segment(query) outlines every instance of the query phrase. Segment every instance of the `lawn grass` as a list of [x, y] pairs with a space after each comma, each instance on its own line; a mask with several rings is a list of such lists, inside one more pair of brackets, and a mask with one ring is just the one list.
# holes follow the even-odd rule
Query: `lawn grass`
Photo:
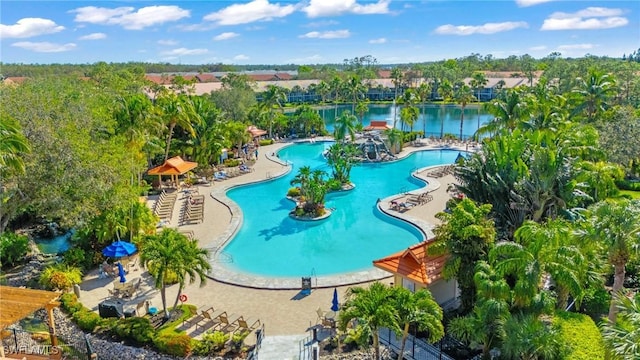
[[640, 191], [622, 190], [620, 190], [620, 195], [627, 195], [634, 199], [640, 199]]
[[197, 307], [194, 305], [179, 305], [178, 308], [180, 308], [183, 312], [181, 316], [173, 322], [167, 323], [158, 328], [157, 333], [159, 335], [163, 335], [173, 333], [173, 334], [180, 333], [184, 332], [184, 330], [178, 330], [177, 327], [182, 324], [183, 320], [187, 319], [195, 315], [197, 311]]

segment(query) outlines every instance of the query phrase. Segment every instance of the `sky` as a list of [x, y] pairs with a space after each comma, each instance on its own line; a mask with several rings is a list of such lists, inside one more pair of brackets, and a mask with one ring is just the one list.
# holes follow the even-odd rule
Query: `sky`
[[464, 57], [474, 53], [501, 58], [528, 54], [538, 59], [557, 51], [564, 57], [579, 57], [589, 54], [601, 56], [620, 57], [640, 48], [640, 1], [521, 0], [467, 1], [333, 0], [171, 1], [55, 1], [3, 0], [0, 4], [0, 60], [5, 63], [51, 63], [140, 62], [165, 62], [177, 64], [308, 64], [341, 63], [345, 60], [370, 54], [381, 64], [422, 62]]

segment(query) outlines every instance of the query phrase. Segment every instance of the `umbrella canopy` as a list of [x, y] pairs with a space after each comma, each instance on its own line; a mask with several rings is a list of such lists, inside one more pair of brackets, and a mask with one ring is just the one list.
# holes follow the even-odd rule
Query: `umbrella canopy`
[[119, 261], [117, 264], [118, 270], [118, 274], [120, 278], [120, 282], [123, 283], [127, 282], [126, 281], [125, 272], [123, 266]]
[[334, 311], [338, 311], [339, 309], [339, 305], [337, 289], [335, 287], [334, 289], [331, 310]]
[[124, 241], [119, 240], [115, 242], [103, 249], [102, 254], [108, 257], [117, 258], [127, 256], [134, 254], [138, 250], [134, 244]]

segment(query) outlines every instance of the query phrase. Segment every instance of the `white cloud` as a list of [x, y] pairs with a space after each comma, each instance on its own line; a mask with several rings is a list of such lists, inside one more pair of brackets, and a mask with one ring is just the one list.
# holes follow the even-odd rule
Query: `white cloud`
[[385, 38], [380, 38], [376, 39], [372, 39], [367, 42], [370, 44], [383, 44], [387, 42], [387, 39]]
[[118, 25], [130, 30], [139, 30], [148, 27], [178, 20], [190, 16], [189, 10], [185, 10], [177, 6], [150, 6], [141, 8], [136, 11], [133, 7], [104, 8], [100, 7], [89, 6], [75, 9], [69, 12], [76, 13], [74, 21], [105, 25]]
[[65, 29], [65, 27], [57, 25], [54, 21], [48, 19], [38, 18], [24, 18], [19, 20], [13, 25], [8, 25], [0, 24], [0, 38], [27, 38], [47, 34], [57, 33]]
[[311, 28], [315, 28], [329, 26], [340, 24], [337, 21], [333, 20], [327, 20], [325, 21], [321, 21], [311, 22], [305, 25], [302, 26], [304, 27]]
[[164, 55], [171, 57], [181, 56], [198, 55], [207, 53], [208, 51], [207, 49], [197, 48], [198, 49], [177, 48], [175, 49], [163, 52], [161, 53]]
[[311, 38], [328, 39], [343, 38], [347, 38], [351, 35], [349, 30], [337, 30], [333, 31], [325, 31], [321, 32], [315, 31], [309, 32], [303, 35], [300, 35], [299, 38]]
[[76, 48], [76, 44], [72, 43], [63, 44], [59, 44], [47, 42], [15, 42], [11, 46], [17, 47], [36, 52], [50, 53], [59, 52], [64, 52], [72, 50]]
[[156, 42], [160, 45], [167, 46], [174, 46], [178, 44], [178, 41], [172, 40], [159, 40]]
[[539, 46], [534, 46], [529, 48], [530, 51], [539, 51], [546, 50], [547, 48], [547, 46], [541, 45]]
[[621, 16], [624, 12], [620, 9], [614, 8], [590, 7], [574, 13], [554, 12], [548, 18], [544, 20], [541, 30], [582, 30], [605, 29], [624, 26], [628, 24], [628, 19]]
[[309, 4], [301, 10], [306, 13], [308, 17], [334, 16], [346, 13], [361, 14], [386, 14], [390, 12], [388, 7], [391, 0], [380, 0], [376, 3], [372, 3], [364, 5], [359, 4], [354, 0], [310, 0]]
[[487, 34], [493, 34], [495, 33], [513, 30], [519, 28], [528, 28], [528, 24], [521, 21], [519, 22], [487, 23], [479, 26], [463, 25], [454, 26], [450, 24], [440, 26], [434, 31], [438, 34], [447, 35], [458, 35]]
[[107, 35], [103, 33], [93, 33], [91, 34], [90, 34], [83, 36], [80, 37], [79, 40], [98, 40], [107, 38]]
[[243, 54], [240, 54], [233, 57], [233, 60], [238, 61], [244, 61], [249, 60], [249, 57]]
[[267, 0], [254, 0], [248, 3], [231, 5], [218, 11], [205, 16], [203, 20], [213, 21], [220, 25], [233, 25], [249, 23], [257, 21], [269, 21], [276, 18], [286, 17], [295, 11], [296, 7], [293, 5], [288, 5], [282, 6], [278, 3], [273, 5]]
[[549, 2], [554, 0], [515, 0], [516, 4], [520, 7], [527, 7], [537, 5], [539, 4]]
[[590, 44], [586, 43], [588, 44], [579, 44], [561, 45], [556, 48], [560, 50], [587, 50], [595, 48], [595, 44]]
[[239, 34], [234, 32], [224, 32], [214, 37], [213, 40], [216, 41], [228, 40], [236, 37], [240, 35]]

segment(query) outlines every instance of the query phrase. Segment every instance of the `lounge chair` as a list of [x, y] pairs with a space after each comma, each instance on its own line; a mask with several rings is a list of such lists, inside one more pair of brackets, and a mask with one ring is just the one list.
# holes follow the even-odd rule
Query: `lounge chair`
[[245, 165], [246, 164], [242, 164], [239, 166], [239, 170], [244, 173], [246, 173], [254, 171], [254, 169]]
[[222, 312], [217, 318], [220, 322], [220, 328], [219, 330], [226, 333], [230, 333], [236, 330], [239, 327], [236, 325], [237, 319], [238, 317], [229, 322], [229, 318], [226, 312]]
[[246, 319], [245, 320], [243, 316], [240, 316], [236, 321], [238, 325], [239, 330], [251, 332], [252, 331], [259, 327], [261, 323], [259, 319]]
[[[210, 314], [208, 310], [203, 310], [202, 312], [201, 310], [202, 319], [198, 322], [196, 324], [196, 330], [200, 328], [207, 329], [216, 327], [217, 325], [221, 323], [221, 322], [218, 315], [218, 317], [214, 317]], [[210, 309], [213, 310], [213, 308]]]

